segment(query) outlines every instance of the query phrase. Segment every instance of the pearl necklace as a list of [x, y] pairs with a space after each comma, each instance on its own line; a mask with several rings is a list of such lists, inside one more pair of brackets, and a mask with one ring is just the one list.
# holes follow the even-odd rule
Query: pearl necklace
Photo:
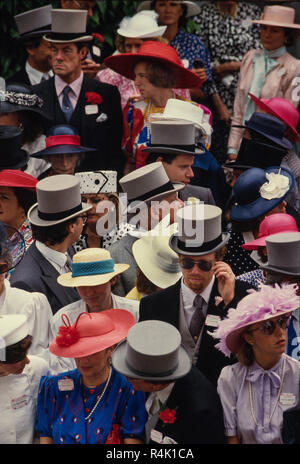
[[85, 417], [85, 420], [88, 420], [92, 415], [96, 409], [98, 405], [102, 399], [105, 393], [109, 383], [111, 377], [112, 371], [112, 370], [110, 367], [110, 372], [107, 380], [103, 390], [101, 394], [98, 399], [93, 408], [87, 417]]

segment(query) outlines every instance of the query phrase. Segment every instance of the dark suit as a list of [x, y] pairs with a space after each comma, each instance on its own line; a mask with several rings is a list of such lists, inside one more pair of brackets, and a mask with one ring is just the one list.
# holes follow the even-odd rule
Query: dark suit
[[65, 306], [80, 299], [76, 289], [61, 286], [57, 281], [59, 274], [58, 272], [40, 252], [37, 248], [34, 242], [26, 252], [22, 260], [16, 267], [11, 277], [10, 282], [11, 286], [16, 287], [31, 292], [38, 292], [42, 293], [47, 297], [53, 313], [54, 314], [60, 309]]
[[[173, 325], [179, 330], [180, 293], [181, 283], [181, 278], [176, 284], [146, 297], [142, 298], [140, 302], [140, 317], [139, 321], [150, 320], [161, 320]], [[213, 327], [204, 325], [199, 351], [198, 357], [196, 365], [205, 376], [215, 385], [216, 385], [220, 373], [223, 367], [237, 361], [227, 357], [221, 352], [215, 348], [216, 340], [208, 334], [208, 331], [214, 331]], [[219, 295], [217, 278], [213, 286], [208, 304], [207, 315], [217, 315], [223, 318], [226, 316], [229, 307], [236, 307], [237, 303], [247, 294], [247, 290], [254, 287], [244, 282], [240, 281], [236, 281], [235, 296], [227, 308], [222, 301], [217, 307], [215, 304], [215, 297]]]
[[[84, 75], [80, 94], [69, 123], [71, 125], [77, 129], [81, 139], [81, 145], [94, 148], [98, 148], [96, 152], [92, 152], [85, 155], [85, 159], [81, 162], [79, 170], [83, 171], [94, 170], [117, 170], [120, 176], [123, 172], [125, 160], [121, 147], [121, 141], [123, 133], [122, 111], [120, 101], [120, 95], [118, 89], [114, 86], [102, 83]], [[45, 130], [48, 130], [51, 126], [59, 124], [68, 124], [56, 94], [54, 77], [33, 87], [34, 92], [40, 96], [44, 102], [44, 108], [53, 121], [44, 121]], [[98, 105], [98, 110], [97, 114], [86, 114], [85, 110], [88, 105], [85, 94], [88, 92], [94, 92], [100, 95], [103, 99], [102, 103]], [[108, 117], [104, 122], [96, 122], [96, 120], [102, 113]]]
[[19, 71], [12, 76], [8, 79], [6, 81], [7, 86], [9, 84], [16, 83], [25, 84], [30, 86], [31, 84], [29, 77], [24, 66], [24, 68]]
[[[216, 389], [194, 365], [189, 374], [176, 381], [169, 397], [166, 403], [165, 408], [176, 409], [176, 420], [171, 424], [164, 424], [160, 418], [153, 429], [162, 433], [164, 437], [169, 437], [179, 444], [225, 444], [223, 417], [222, 407]], [[150, 440], [150, 444], [155, 442]]]
[[183, 201], [187, 201], [189, 197], [194, 197], [207, 204], [215, 205], [215, 201], [211, 191], [209, 188], [206, 188], [194, 185], [189, 185], [188, 183], [183, 189], [178, 192], [178, 197]]
[[131, 236], [128, 234], [120, 240], [111, 245], [109, 249], [111, 256], [115, 263], [124, 263], [130, 266], [128, 270], [118, 276], [118, 280], [116, 284], [113, 288], [113, 293], [120, 296], [125, 296], [135, 286], [136, 280], [136, 272], [137, 266], [135, 260], [133, 256], [132, 249], [133, 243], [139, 238]]

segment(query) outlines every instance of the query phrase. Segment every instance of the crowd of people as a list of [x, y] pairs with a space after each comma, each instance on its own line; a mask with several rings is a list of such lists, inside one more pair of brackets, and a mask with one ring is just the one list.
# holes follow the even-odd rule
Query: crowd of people
[[[300, 36], [294, 8], [282, 2], [257, 6], [257, 2], [164, 0], [141, 1], [133, 17], [124, 17], [115, 33], [114, 50], [101, 37], [101, 29], [90, 32], [86, 25], [98, 2], [93, 0], [61, 0], [60, 9], [47, 5], [14, 16], [27, 61], [0, 89], [0, 444], [300, 444], [300, 210], [299, 99], [300, 60], [288, 51]], [[186, 32], [187, 18], [194, 18], [195, 33]]]

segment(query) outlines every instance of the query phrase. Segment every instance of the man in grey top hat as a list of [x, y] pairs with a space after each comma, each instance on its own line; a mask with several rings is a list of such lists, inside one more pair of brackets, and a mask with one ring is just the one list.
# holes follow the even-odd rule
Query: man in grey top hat
[[182, 120], [172, 121], [174, 120], [166, 120], [162, 121], [155, 121], [151, 123], [151, 144], [143, 150], [149, 153], [147, 160], [147, 164], [157, 161], [161, 161], [171, 182], [176, 183], [180, 182], [185, 184], [185, 188], [179, 192], [179, 198], [185, 202], [190, 197], [195, 197], [207, 204], [215, 205], [215, 201], [210, 189], [199, 186], [189, 184], [194, 175], [192, 167], [194, 163], [194, 156], [201, 156], [202, 150], [196, 146], [195, 142], [196, 136], [196, 130], [193, 123]]
[[39, 292], [45, 294], [50, 304], [54, 315], [60, 308], [80, 299], [78, 292], [72, 288], [65, 288], [58, 284], [57, 277], [61, 274], [70, 271], [70, 257], [68, 253], [74, 254], [71, 244], [77, 241], [82, 231], [87, 211], [93, 206], [81, 203], [80, 184], [79, 180], [76, 176], [68, 175], [49, 176], [36, 184], [37, 202], [28, 212], [28, 218], [31, 224], [33, 236], [36, 240], [28, 249], [23, 259], [17, 266], [10, 281], [11, 285], [32, 292]]
[[181, 334], [183, 343], [191, 355], [193, 362], [210, 381], [216, 385], [221, 369], [232, 361], [214, 348], [214, 342], [207, 332], [218, 326], [219, 321], [227, 315], [227, 310], [231, 307], [235, 307], [238, 301], [245, 296], [247, 291], [251, 286], [243, 282], [236, 281], [229, 265], [222, 261], [225, 251], [225, 246], [229, 238], [229, 233], [222, 233], [221, 222], [222, 210], [216, 206], [210, 205], [191, 204], [179, 210], [177, 214], [178, 232], [170, 237], [170, 246], [178, 255], [183, 277], [174, 285], [141, 299], [140, 306], [140, 321], [153, 319], [168, 322], [177, 327]]

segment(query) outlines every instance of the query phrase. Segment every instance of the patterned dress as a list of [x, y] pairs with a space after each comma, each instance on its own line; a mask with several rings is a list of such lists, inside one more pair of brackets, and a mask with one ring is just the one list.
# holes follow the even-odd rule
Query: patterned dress
[[[228, 61], [234, 61], [238, 62], [242, 61], [244, 55], [252, 48], [260, 48], [259, 26], [251, 23], [251, 20], [260, 18], [261, 10], [258, 6], [244, 2], [238, 2], [238, 7], [236, 16], [226, 15], [221, 14], [216, 4], [212, 2], [201, 6], [201, 11], [199, 15], [194, 17], [194, 21], [201, 26], [201, 32], [197, 33], [209, 50], [212, 64], [213, 67], [217, 61], [221, 64]], [[221, 163], [227, 158], [227, 142], [229, 133], [229, 129], [224, 123], [220, 121], [214, 107], [212, 106], [214, 126], [211, 151]], [[228, 88], [223, 82], [215, 81], [218, 92], [222, 100], [229, 110], [232, 112], [239, 74], [238, 70], [232, 74], [232, 80]]]

